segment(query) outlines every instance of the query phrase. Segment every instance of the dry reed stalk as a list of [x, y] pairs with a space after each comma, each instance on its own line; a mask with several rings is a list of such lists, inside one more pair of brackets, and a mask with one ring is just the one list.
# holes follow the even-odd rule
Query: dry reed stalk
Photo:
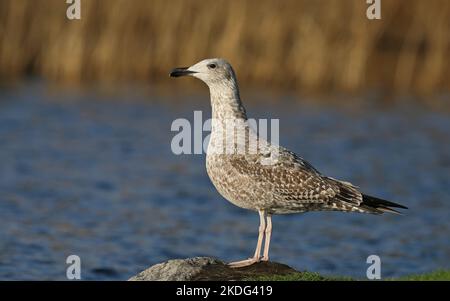
[[1, 0], [0, 5], [0, 77], [4, 80], [23, 77], [31, 73], [43, 76], [49, 80], [75, 83], [94, 80], [114, 82], [129, 80], [161, 81], [172, 66], [191, 63], [206, 57], [220, 56], [229, 59], [238, 71], [241, 82], [307, 91], [336, 91], [353, 92], [375, 87], [402, 93], [406, 92], [427, 93], [448, 91], [450, 87], [450, 66], [448, 59], [450, 52], [450, 2], [445, 0], [391, 0], [382, 2], [382, 20], [370, 21], [365, 17], [366, 3], [360, 0], [286, 0], [282, 1], [260, 0], [237, 1], [223, 0], [208, 1], [196, 0], [107, 0], [82, 0], [82, 21], [70, 21], [65, 18], [66, 3], [60, 0]]

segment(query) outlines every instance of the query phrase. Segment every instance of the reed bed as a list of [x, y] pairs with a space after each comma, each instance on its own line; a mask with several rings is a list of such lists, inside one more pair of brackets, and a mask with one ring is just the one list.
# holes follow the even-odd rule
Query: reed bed
[[226, 57], [238, 71], [240, 81], [257, 86], [266, 86], [310, 92], [355, 92], [378, 89], [400, 93], [436, 94], [448, 92], [450, 87], [450, 0], [382, 0], [382, 20], [368, 20], [365, 13], [367, 5], [365, 0], [285, 0], [281, 1], [261, 0], [238, 1], [234, 0], [131, 0], [81, 0], [81, 21], [69, 21], [66, 17], [67, 4], [62, 0], [1, 0], [0, 5], [0, 80], [19, 79], [29, 75], [37, 75], [56, 82], [80, 83], [95, 81], [115, 82], [132, 81], [165, 81], [169, 69], [174, 66], [189, 64], [206, 57]]

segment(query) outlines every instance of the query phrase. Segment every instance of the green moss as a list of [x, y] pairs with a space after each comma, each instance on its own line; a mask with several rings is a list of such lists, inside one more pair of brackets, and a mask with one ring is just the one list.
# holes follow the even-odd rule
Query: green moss
[[[306, 272], [299, 272], [291, 273], [284, 275], [262, 276], [247, 278], [244, 280], [255, 281], [345, 281], [368, 280], [366, 279], [355, 279], [350, 277], [342, 276], [325, 276], [318, 273], [304, 271]], [[426, 281], [439, 280], [450, 281], [450, 270], [437, 270], [432, 272], [423, 274], [404, 276], [397, 278], [387, 278], [383, 280], [391, 281]]]
[[397, 278], [390, 279], [388, 280], [413, 281], [431, 281], [435, 280], [446, 281], [450, 281], [450, 270], [445, 270], [442, 269], [431, 272], [422, 274], [417, 274], [405, 276]]
[[355, 280], [350, 277], [332, 276], [324, 276], [314, 272], [310, 272], [304, 271], [306, 272], [297, 272], [284, 275], [264, 276], [260, 276], [252, 278], [248, 278], [244, 280], [261, 281], [348, 281]]

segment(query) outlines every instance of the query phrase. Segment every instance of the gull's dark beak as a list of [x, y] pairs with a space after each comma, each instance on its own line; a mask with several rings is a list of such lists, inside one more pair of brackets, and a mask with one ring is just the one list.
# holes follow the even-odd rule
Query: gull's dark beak
[[176, 68], [171, 71], [170, 73], [170, 77], [177, 77], [189, 75], [197, 72], [188, 70], [189, 67], [179, 67], [181, 68]]

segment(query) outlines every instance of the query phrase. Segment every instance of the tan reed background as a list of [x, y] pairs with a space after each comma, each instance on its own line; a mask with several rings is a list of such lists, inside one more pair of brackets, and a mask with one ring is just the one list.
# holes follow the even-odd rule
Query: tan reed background
[[356, 92], [374, 88], [392, 92], [426, 94], [445, 93], [450, 90], [450, 0], [382, 0], [382, 20], [368, 21], [365, 14], [367, 5], [365, 0], [251, 0], [247, 1], [229, 0], [81, 0], [82, 20], [68, 21], [65, 14], [67, 6], [64, 0], [0, 0], [0, 80], [20, 79], [30, 74], [41, 76], [52, 81], [71, 83], [98, 81], [112, 82], [137, 80], [155, 82], [166, 79], [168, 71], [173, 66], [186, 65], [207, 57], [225, 57], [236, 67], [241, 82], [253, 85], [312, 92]]

